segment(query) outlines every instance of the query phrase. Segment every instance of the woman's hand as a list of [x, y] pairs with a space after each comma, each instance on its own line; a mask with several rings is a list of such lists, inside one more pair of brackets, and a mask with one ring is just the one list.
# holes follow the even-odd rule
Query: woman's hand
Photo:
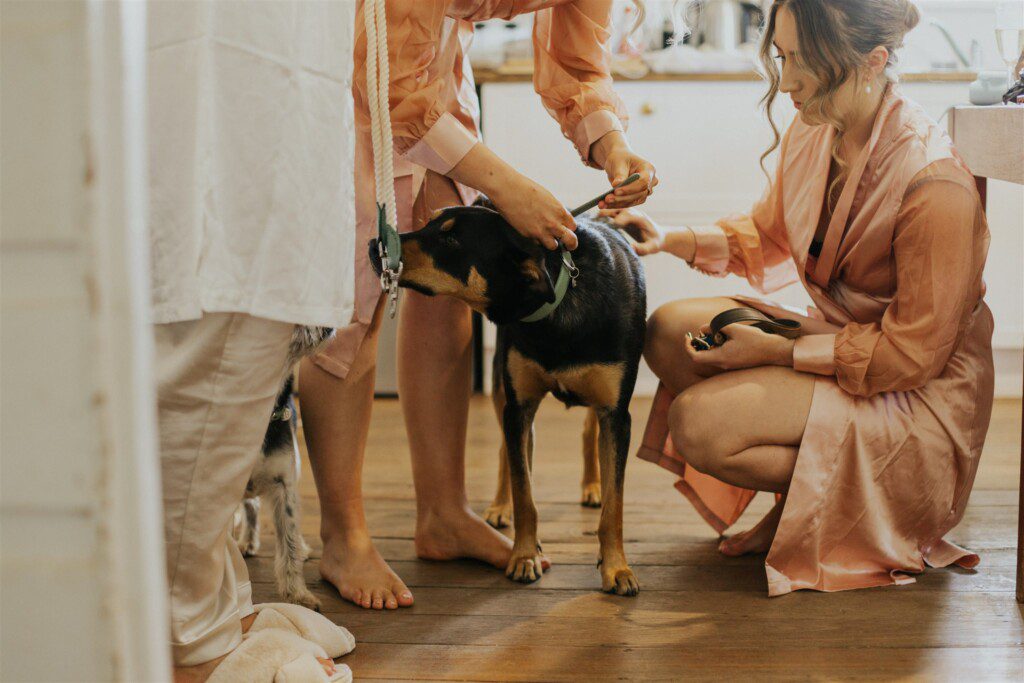
[[578, 244], [575, 221], [567, 209], [547, 190], [527, 177], [518, 175], [488, 197], [513, 228], [525, 237], [533, 239], [552, 250], [557, 248], [559, 239], [568, 250], [574, 250]]
[[643, 256], [658, 253], [665, 247], [666, 232], [643, 212], [637, 209], [606, 209], [601, 211], [600, 215], [611, 218], [616, 226], [622, 229], [635, 241], [633, 247], [637, 254]]
[[615, 186], [634, 173], [639, 174], [639, 179], [609, 194], [598, 206], [603, 209], [621, 209], [644, 203], [658, 183], [655, 166], [632, 151], [621, 131], [613, 131], [603, 136], [591, 146], [591, 157], [606, 173], [611, 185]]
[[575, 234], [576, 224], [568, 210], [547, 190], [515, 170], [482, 143], [477, 143], [447, 175], [451, 179], [484, 192], [506, 220], [519, 233], [542, 244], [549, 249], [557, 249], [559, 239], [566, 248], [573, 250], [577, 247], [578, 241]]
[[[728, 340], [720, 346], [701, 351], [695, 350], [689, 342], [685, 343], [685, 350], [693, 362], [702, 365], [709, 365], [728, 370], [774, 365], [792, 367], [794, 341], [778, 335], [765, 332], [753, 326], [737, 323], [721, 328]], [[706, 325], [699, 333], [704, 334], [710, 330]]]

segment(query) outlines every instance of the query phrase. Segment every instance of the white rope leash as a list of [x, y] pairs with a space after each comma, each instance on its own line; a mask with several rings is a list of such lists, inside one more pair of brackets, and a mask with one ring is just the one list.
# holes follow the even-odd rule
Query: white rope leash
[[374, 161], [375, 195], [378, 204], [385, 206], [387, 220], [390, 225], [397, 226], [397, 213], [394, 186], [393, 147], [393, 137], [390, 118], [389, 83], [390, 79], [385, 4], [385, 0], [365, 0], [364, 5], [364, 19], [367, 38], [367, 55], [366, 64], [368, 99], [371, 123], [372, 148]]
[[398, 296], [398, 283], [402, 270], [400, 241], [397, 231], [397, 211], [394, 185], [393, 140], [390, 116], [389, 87], [390, 80], [385, 0], [365, 0], [363, 8], [367, 43], [366, 65], [367, 83], [367, 97], [371, 123], [371, 133], [378, 229], [378, 253], [381, 260], [381, 286], [388, 300], [388, 315], [393, 318], [397, 310]]

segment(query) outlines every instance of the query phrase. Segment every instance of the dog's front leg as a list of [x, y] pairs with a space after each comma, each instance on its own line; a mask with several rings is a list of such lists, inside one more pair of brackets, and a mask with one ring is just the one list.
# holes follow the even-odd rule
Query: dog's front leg
[[639, 591], [639, 582], [627, 563], [623, 546], [623, 501], [624, 471], [629, 449], [631, 422], [628, 410], [622, 407], [599, 412], [600, 433], [599, 437], [600, 463], [603, 495], [602, 512], [599, 527], [600, 553], [600, 567], [603, 591], [622, 595], [635, 596]]
[[530, 583], [540, 578], [543, 572], [541, 550], [537, 535], [538, 519], [536, 507], [532, 495], [531, 471], [532, 455], [532, 425], [539, 402], [537, 398], [519, 404], [514, 394], [510, 393], [503, 414], [503, 430], [512, 492], [515, 535], [513, 551], [506, 572], [507, 577], [519, 582]]

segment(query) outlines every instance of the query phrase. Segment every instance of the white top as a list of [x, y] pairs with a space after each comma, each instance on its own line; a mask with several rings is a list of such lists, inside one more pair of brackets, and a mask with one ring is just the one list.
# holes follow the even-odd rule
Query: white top
[[148, 8], [148, 49], [150, 201], [154, 322], [161, 323], [198, 319], [205, 312], [238, 312], [286, 322], [337, 327], [350, 323], [354, 299], [353, 116], [351, 90], [354, 2], [271, 2], [149, 3]]

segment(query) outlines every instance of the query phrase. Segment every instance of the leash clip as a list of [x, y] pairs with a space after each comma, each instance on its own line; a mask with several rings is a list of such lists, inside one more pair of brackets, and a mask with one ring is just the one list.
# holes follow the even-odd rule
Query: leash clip
[[[378, 203], [378, 256], [380, 260], [381, 268], [380, 284], [388, 300], [388, 317], [394, 319], [397, 310], [399, 291], [398, 283], [404, 267], [401, 257], [401, 243], [397, 232], [391, 225], [387, 223], [384, 205]], [[393, 259], [389, 250], [389, 244], [394, 250], [398, 257]]]
[[404, 267], [404, 263], [400, 261], [397, 270], [391, 268], [386, 248], [382, 242], [378, 242], [378, 250], [381, 263], [381, 269], [380, 284], [388, 300], [388, 316], [393, 319], [396, 315], [397, 309], [399, 290], [398, 283]]
[[569, 275], [571, 283], [570, 287], [575, 287], [577, 284], [577, 280], [580, 274], [579, 270], [575, 265], [570, 252], [563, 248], [561, 256], [561, 260]]

